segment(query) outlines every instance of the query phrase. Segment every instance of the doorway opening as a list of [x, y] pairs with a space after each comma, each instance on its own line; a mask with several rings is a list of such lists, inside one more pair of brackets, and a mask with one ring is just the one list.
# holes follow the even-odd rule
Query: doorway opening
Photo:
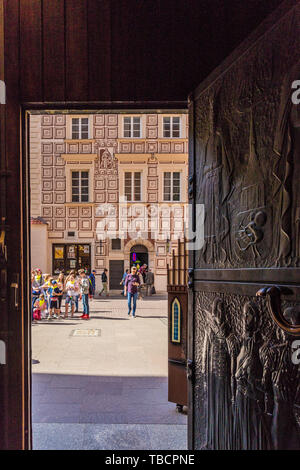
[[147, 248], [143, 245], [135, 245], [131, 248], [130, 253], [130, 266], [136, 266], [137, 268], [138, 269], [145, 264], [145, 265], [149, 266], [149, 257]]
[[[162, 216], [166, 224], [166, 207], [180, 212], [187, 200], [187, 115], [185, 110], [163, 111], [51, 111], [29, 112], [29, 144], [31, 243], [32, 391], [33, 449], [67, 449], [114, 448], [119, 433], [127, 435], [118, 449], [132, 449], [187, 448], [187, 416], [176, 409], [177, 403], [168, 402], [168, 322], [167, 267], [171, 261], [169, 226], [168, 237], [153, 237], [153, 226], [161, 227]], [[145, 263], [154, 275], [155, 295], [143, 295], [138, 299], [135, 319], [128, 316], [128, 305], [124, 294], [124, 274], [133, 264], [140, 268]], [[84, 310], [82, 279], [86, 275], [88, 280], [89, 319], [83, 318]], [[164, 213], [156, 210], [156, 219], [149, 214], [150, 200], [156, 208], [164, 206]], [[80, 437], [75, 443], [71, 437], [73, 432]], [[135, 220], [139, 220], [135, 237]], [[163, 170], [169, 160], [168, 171]], [[164, 132], [171, 136], [163, 138]], [[141, 239], [141, 224], [144, 228]]]

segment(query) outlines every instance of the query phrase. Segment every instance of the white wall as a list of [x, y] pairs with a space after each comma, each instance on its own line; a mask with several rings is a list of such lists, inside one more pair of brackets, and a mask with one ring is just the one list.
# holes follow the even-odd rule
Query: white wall
[[47, 225], [39, 225], [31, 224], [31, 265], [32, 269], [36, 268], [40, 268], [44, 274], [49, 272], [48, 259], [48, 244], [47, 229]]

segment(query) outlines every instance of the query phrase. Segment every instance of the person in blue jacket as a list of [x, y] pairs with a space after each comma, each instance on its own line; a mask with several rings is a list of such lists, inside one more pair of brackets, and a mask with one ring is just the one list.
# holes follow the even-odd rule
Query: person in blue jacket
[[91, 296], [93, 296], [95, 295], [95, 291], [96, 285], [95, 278], [96, 270], [92, 270], [91, 274], [89, 276], [90, 293]]

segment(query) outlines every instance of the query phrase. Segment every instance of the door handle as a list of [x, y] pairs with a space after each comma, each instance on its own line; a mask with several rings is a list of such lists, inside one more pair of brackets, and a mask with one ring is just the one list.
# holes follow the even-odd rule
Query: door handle
[[5, 268], [4, 268], [2, 269], [1, 270], [1, 282], [0, 280], [1, 292], [0, 301], [3, 302], [6, 300], [7, 294], [7, 272]]
[[266, 297], [268, 310], [271, 317], [279, 327], [288, 333], [295, 336], [300, 336], [300, 320], [298, 320], [300, 317], [300, 306], [292, 307], [287, 307], [283, 312], [282, 307], [282, 302], [281, 295], [292, 295], [293, 291], [289, 288], [284, 286], [272, 286], [270, 287], [265, 287], [259, 290], [256, 294], [256, 296], [261, 297]]
[[186, 368], [187, 378], [188, 380], [193, 381], [194, 377], [194, 362], [190, 359], [188, 359], [186, 364]]
[[18, 283], [11, 283], [10, 287], [14, 289], [14, 305], [17, 309], [19, 306], [19, 287]]

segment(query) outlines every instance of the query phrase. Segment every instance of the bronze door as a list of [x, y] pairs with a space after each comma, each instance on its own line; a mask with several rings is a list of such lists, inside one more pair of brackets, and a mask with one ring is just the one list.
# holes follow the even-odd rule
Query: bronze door
[[205, 204], [204, 245], [201, 250], [190, 253], [189, 326], [189, 447], [196, 449], [300, 449], [300, 387], [299, 383], [300, 313], [300, 107], [296, 98], [296, 81], [300, 76], [299, 7], [283, 18], [261, 38], [244, 43], [192, 96], [190, 106], [190, 166], [189, 195], [194, 204]]

